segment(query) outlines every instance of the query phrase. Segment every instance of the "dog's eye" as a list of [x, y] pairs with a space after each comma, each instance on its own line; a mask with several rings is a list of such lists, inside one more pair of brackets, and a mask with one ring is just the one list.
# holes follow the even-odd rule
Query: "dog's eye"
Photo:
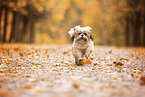
[[87, 35], [85, 32], [84, 35]]
[[82, 33], [77, 33], [80, 35]]

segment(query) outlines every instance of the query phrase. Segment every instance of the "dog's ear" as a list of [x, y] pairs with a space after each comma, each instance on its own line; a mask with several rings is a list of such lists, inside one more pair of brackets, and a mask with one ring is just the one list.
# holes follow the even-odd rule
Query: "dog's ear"
[[74, 40], [74, 34], [71, 38], [72, 43]]
[[74, 33], [74, 28], [71, 28], [69, 32], [68, 32], [72, 37]]
[[90, 38], [93, 42], [94, 38], [93, 40], [93, 36], [94, 35], [90, 34]]
[[92, 28], [88, 26], [87, 25], [87, 30], [88, 28], [91, 32], [92, 30]]
[[75, 26], [74, 28], [74, 32], [76, 29], [80, 29], [81, 28], [79, 24], [78, 26]]

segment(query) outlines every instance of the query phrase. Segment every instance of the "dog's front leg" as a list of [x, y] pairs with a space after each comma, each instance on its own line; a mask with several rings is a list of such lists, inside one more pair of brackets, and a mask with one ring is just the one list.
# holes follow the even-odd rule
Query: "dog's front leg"
[[86, 50], [86, 54], [85, 55], [86, 59], [88, 59], [90, 55], [92, 52], [93, 51], [89, 48], [87, 49]]
[[84, 59], [80, 58], [75, 58], [75, 63], [78, 65], [82, 65], [82, 60]]
[[82, 57], [82, 52], [80, 50], [76, 49], [74, 50], [73, 51], [73, 55], [75, 59], [75, 63], [78, 65], [81, 65], [82, 63], [83, 58]]

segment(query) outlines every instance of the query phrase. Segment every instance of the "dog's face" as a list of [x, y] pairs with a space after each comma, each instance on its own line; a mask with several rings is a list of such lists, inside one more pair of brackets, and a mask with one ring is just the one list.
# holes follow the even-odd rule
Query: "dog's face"
[[90, 41], [90, 39], [93, 40], [93, 39], [91, 31], [92, 30], [89, 26], [85, 27], [75, 26], [77, 27], [71, 28], [71, 30], [69, 32], [70, 36], [71, 34], [72, 41], [74, 41], [80, 43], [87, 43], [85, 42]]
[[79, 28], [81, 29], [75, 29], [74, 38], [75, 41], [80, 43], [84, 43], [88, 41], [90, 38], [90, 31], [83, 28]]

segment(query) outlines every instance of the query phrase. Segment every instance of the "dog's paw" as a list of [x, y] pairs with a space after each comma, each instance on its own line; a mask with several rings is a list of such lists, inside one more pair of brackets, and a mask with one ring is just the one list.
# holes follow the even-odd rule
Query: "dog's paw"
[[74, 63], [78, 64], [76, 65], [84, 65], [82, 63], [83, 59], [80, 59]]

